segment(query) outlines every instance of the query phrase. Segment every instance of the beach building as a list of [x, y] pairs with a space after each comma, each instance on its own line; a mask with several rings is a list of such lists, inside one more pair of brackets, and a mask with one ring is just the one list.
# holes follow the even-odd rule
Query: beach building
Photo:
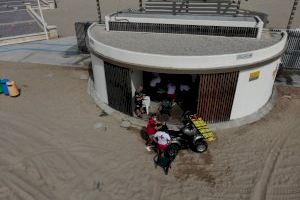
[[[281, 56], [285, 50], [287, 35], [285, 31], [279, 32], [273, 32], [269, 30], [263, 29], [263, 22], [258, 16], [220, 15], [209, 15], [177, 13], [148, 13], [136, 11], [114, 13], [105, 17], [105, 24], [94, 23], [88, 30], [88, 37], [92, 60], [94, 87], [97, 98], [111, 107], [128, 115], [134, 115], [134, 93], [139, 86], [143, 84], [147, 95], [156, 101], [161, 101], [167, 91], [166, 86], [171, 83], [175, 85], [177, 96], [182, 104], [184, 110], [188, 109], [197, 114], [208, 122], [213, 123], [239, 119], [251, 115], [268, 104], [273, 92], [273, 85], [280, 62]], [[151, 88], [151, 81], [159, 78], [157, 87]], [[181, 92], [186, 92], [183, 96]]]

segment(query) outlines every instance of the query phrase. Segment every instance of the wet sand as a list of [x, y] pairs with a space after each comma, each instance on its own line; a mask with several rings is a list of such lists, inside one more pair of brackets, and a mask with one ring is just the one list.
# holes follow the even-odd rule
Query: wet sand
[[101, 111], [87, 94], [87, 70], [65, 68], [35, 64], [7, 63], [1, 62], [0, 67], [0, 75], [16, 81], [22, 92], [21, 96], [17, 98], [12, 98], [0, 95], [0, 199], [7, 200], [57, 200], [79, 200], [83, 199], [88, 200], [100, 199], [109, 200], [127, 199], [136, 200], [169, 200], [192, 200], [196, 199], [207, 200], [217, 199], [234, 200], [255, 200], [300, 199], [300, 88], [278, 87], [278, 99], [274, 109], [268, 115], [258, 122], [243, 127], [216, 132], [217, 140], [209, 145], [209, 151], [203, 154], [198, 154], [187, 151], [182, 151], [173, 164], [168, 176], [164, 175], [161, 169], [155, 169], [153, 163], [154, 154], [146, 152], [143, 141], [137, 131], [120, 128], [120, 122], [109, 116], [99, 116]]

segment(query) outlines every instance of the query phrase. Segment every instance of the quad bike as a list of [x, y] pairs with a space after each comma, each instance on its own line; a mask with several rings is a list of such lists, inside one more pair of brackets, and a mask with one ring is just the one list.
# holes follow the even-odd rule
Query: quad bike
[[165, 131], [169, 134], [171, 138], [171, 142], [169, 146], [165, 152], [171, 156], [175, 155], [182, 149], [190, 149], [198, 153], [202, 153], [206, 151], [208, 147], [207, 143], [205, 140], [205, 138], [201, 133], [196, 127], [189, 116], [183, 120], [183, 124], [180, 129], [176, 131], [168, 129], [167, 125], [166, 124], [162, 126], [161, 131]]
[[183, 115], [182, 126], [177, 131], [169, 129], [165, 123], [160, 130], [168, 133], [171, 137], [171, 141], [167, 149], [163, 152], [163, 156], [157, 155], [154, 160], [156, 166], [161, 166], [164, 170], [166, 175], [170, 167], [171, 167], [171, 163], [175, 158], [178, 153], [181, 149], [190, 149], [198, 153], [202, 153], [206, 151], [208, 147], [207, 141], [213, 141], [215, 138], [212, 132], [208, 128], [206, 123], [200, 118], [194, 115], [187, 114]]
[[179, 131], [170, 130], [166, 130], [166, 132], [168, 132], [171, 137], [171, 143], [168, 148], [167, 151], [169, 155], [177, 154], [179, 150], [184, 149], [190, 149], [198, 153], [202, 153], [206, 151], [208, 147], [207, 142], [206, 142], [204, 137], [191, 121], [187, 120], [183, 126]]
[[163, 155], [159, 155], [157, 154], [154, 158], [155, 167], [159, 166], [162, 167], [166, 175], [167, 175], [172, 162], [175, 158], [179, 151], [180, 150], [189, 148], [196, 152], [201, 153], [205, 152], [207, 149], [207, 144], [205, 140], [204, 141], [204, 136], [200, 133], [198, 129], [193, 125], [192, 121], [187, 120], [181, 129], [178, 131], [169, 130], [167, 126], [165, 125], [163, 126], [161, 130], [167, 132], [170, 136], [171, 138], [171, 142], [168, 147], [163, 153]]

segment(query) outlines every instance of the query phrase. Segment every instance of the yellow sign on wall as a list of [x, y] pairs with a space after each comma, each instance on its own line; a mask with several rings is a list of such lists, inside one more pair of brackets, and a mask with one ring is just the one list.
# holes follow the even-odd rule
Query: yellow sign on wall
[[258, 79], [260, 75], [260, 71], [254, 71], [256, 72], [251, 72], [249, 77], [249, 81], [252, 81]]

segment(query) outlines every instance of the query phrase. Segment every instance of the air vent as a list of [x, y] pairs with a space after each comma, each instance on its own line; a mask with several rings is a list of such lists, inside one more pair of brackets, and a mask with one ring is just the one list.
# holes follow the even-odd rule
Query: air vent
[[222, 36], [233, 37], [242, 37], [257, 38], [258, 28], [244, 27], [235, 27], [213, 26], [209, 26], [189, 25], [167, 24], [140, 23], [122, 22], [109, 22], [109, 27], [110, 31], [123, 31], [140, 32], [144, 32], [167, 33], [182, 34], [205, 35]]
[[105, 17], [106, 27], [106, 31], [121, 31], [142, 32], [146, 32], [176, 34], [210, 35], [213, 36], [241, 37], [254, 38], [260, 38], [263, 26], [263, 23], [258, 16], [223, 16], [217, 15], [213, 16], [203, 15], [180, 14], [175, 15], [167, 14], [153, 14], [129, 12], [123, 12], [121, 13], [116, 13]]

